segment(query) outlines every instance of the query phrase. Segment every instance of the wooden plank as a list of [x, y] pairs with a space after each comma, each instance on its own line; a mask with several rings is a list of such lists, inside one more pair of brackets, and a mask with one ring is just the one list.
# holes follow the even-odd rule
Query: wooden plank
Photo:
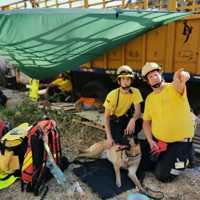
[[94, 122], [86, 121], [82, 121], [75, 119], [72, 120], [72, 121], [77, 123], [81, 123], [80, 124], [88, 126], [94, 128], [104, 131], [105, 130], [104, 127], [98, 124], [92, 123]]
[[70, 107], [75, 106], [75, 103], [59, 102], [54, 102], [50, 104], [50, 105], [54, 106], [58, 106], [63, 107], [61, 106], [66, 107]]
[[73, 110], [76, 108], [74, 107], [64, 107], [54, 106], [50, 106], [50, 109], [53, 110], [62, 110], [66, 111]]
[[57, 103], [51, 103], [48, 105], [38, 105], [38, 108], [47, 108], [51, 110], [62, 110], [67, 111], [76, 109], [75, 108], [75, 104], [73, 103], [69, 103], [63, 102], [59, 103], [61, 102]]
[[103, 127], [104, 125], [103, 113], [99, 113], [98, 111], [81, 111], [83, 112], [74, 113], [77, 115], [81, 117], [82, 118], [87, 119], [87, 120], [92, 122]]

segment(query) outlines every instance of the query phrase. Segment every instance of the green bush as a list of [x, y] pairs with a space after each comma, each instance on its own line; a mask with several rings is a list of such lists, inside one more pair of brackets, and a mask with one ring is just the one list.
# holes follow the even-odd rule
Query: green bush
[[0, 119], [10, 122], [12, 127], [16, 127], [18, 125], [22, 123], [27, 122], [30, 124], [33, 124], [38, 121], [42, 119], [47, 118], [53, 119], [57, 122], [58, 126], [62, 132], [65, 131], [67, 126], [70, 125], [72, 118], [72, 113], [61, 110], [57, 111], [53, 111], [48, 108], [38, 108], [38, 103], [33, 102], [28, 99], [29, 98], [25, 99], [21, 102], [22, 103], [17, 104], [15, 108], [0, 108]]

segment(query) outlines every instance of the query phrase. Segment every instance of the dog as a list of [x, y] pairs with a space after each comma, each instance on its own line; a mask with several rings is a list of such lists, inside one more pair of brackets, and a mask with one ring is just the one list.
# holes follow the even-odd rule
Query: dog
[[94, 144], [87, 149], [83, 150], [80, 150], [80, 152], [77, 158], [98, 158], [104, 153], [105, 153], [105, 157], [113, 164], [113, 167], [115, 172], [116, 182], [117, 187], [121, 187], [121, 181], [120, 168], [123, 168], [128, 170], [128, 175], [133, 182], [138, 188], [141, 192], [145, 193], [145, 190], [138, 179], [136, 175], [136, 172], [140, 162], [141, 158], [141, 154], [140, 143], [136, 144], [132, 138], [130, 141], [129, 139], [130, 149], [128, 150], [124, 148], [121, 148], [121, 146], [115, 144], [109, 149], [107, 148], [107, 144], [106, 140], [101, 141]]
[[139, 191], [152, 199], [162, 199], [164, 198], [164, 194], [160, 191], [156, 191], [142, 185], [139, 180], [136, 174], [141, 158], [141, 150], [140, 143], [135, 143], [135, 140], [132, 138], [128, 138], [130, 148], [126, 148], [128, 147], [124, 145], [118, 145], [114, 144], [109, 150], [107, 147], [107, 141], [105, 140], [96, 143], [91, 146], [87, 149], [83, 150], [80, 150], [77, 159], [82, 158], [101, 158], [103, 155], [103, 158], [107, 158], [113, 165], [113, 166], [115, 173], [116, 181], [116, 185], [121, 188], [121, 179], [120, 168], [123, 168], [128, 170], [128, 175], [130, 179], [131, 179], [138, 189]]

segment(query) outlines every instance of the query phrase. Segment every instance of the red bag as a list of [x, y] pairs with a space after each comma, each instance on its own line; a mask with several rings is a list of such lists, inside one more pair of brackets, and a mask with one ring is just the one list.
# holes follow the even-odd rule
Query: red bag
[[36, 123], [29, 131], [28, 136], [27, 134], [28, 140], [28, 146], [25, 154], [23, 163], [22, 168], [22, 173], [21, 177], [22, 185], [22, 191], [26, 190], [28, 192], [32, 192], [36, 195], [38, 195], [41, 187], [43, 187], [44, 184], [47, 180], [49, 175], [48, 170], [46, 166], [47, 158], [47, 154], [44, 148], [44, 144], [43, 139], [44, 135], [46, 135], [48, 139], [48, 144], [54, 159], [58, 166], [61, 166], [61, 148], [60, 141], [59, 132], [57, 128], [56, 123], [54, 120], [50, 120], [46, 119], [48, 120], [43, 120]]
[[4, 122], [0, 120], [0, 140], [2, 138], [5, 126], [5, 122]]

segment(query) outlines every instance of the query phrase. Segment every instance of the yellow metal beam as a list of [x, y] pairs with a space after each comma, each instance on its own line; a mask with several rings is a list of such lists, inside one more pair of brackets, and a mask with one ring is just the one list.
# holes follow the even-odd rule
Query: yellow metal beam
[[126, 7], [125, 6], [125, 0], [122, 0], [122, 8]]
[[102, 7], [105, 8], [106, 6], [106, 2], [107, 1], [103, 0], [102, 3], [103, 4]]
[[176, 11], [177, 3], [177, 1], [173, 0], [169, 0], [168, 3], [168, 10], [171, 11]]
[[173, 71], [174, 65], [174, 56], [175, 40], [175, 23], [170, 23], [172, 24], [168, 24], [166, 28], [167, 34], [166, 42], [167, 46], [166, 50], [165, 65], [165, 71]]
[[48, 2], [47, 1], [49, 0], [45, 0], [45, 7], [49, 6], [48, 5]]
[[84, 0], [84, 8], [88, 8], [88, 0]]
[[144, 9], [148, 9], [148, 2], [149, 4], [148, 0], [144, 0]]
[[[72, 4], [74, 3], [79, 2], [83, 3], [81, 7], [87, 8], [95, 6], [99, 6], [99, 8], [106, 8], [115, 7], [115, 4], [109, 4], [116, 1], [120, 4], [117, 5], [123, 8], [141, 8], [148, 9], [149, 5], [149, 0], [144, 0], [139, 3], [137, 2], [133, 3], [129, 3], [129, 1], [127, 0], [103, 0], [96, 2], [91, 1], [87, 0], [64, 0], [66, 1], [56, 0], [20, 0], [18, 1], [4, 6], [0, 6], [2, 10], [10, 9], [8, 10], [17, 9], [21, 9], [26, 8], [27, 1], [31, 3], [33, 8], [38, 7], [47, 7], [45, 8], [54, 7], [60, 7], [61, 5], [65, 5], [70, 8], [75, 7], [77, 7]], [[187, 5], [177, 7], [177, 2], [179, 1], [173, 0], [169, 0], [168, 3], [168, 10], [172, 11], [176, 11], [177, 9], [181, 10], [192, 11], [198, 12], [200, 10], [200, 6], [198, 3], [197, 5], [197, 0], [189, 0], [187, 1]], [[157, 8], [162, 8], [161, 0], [156, 0], [156, 4]]]
[[56, 8], [59, 8], [59, 4], [58, 0], [56, 0]]

